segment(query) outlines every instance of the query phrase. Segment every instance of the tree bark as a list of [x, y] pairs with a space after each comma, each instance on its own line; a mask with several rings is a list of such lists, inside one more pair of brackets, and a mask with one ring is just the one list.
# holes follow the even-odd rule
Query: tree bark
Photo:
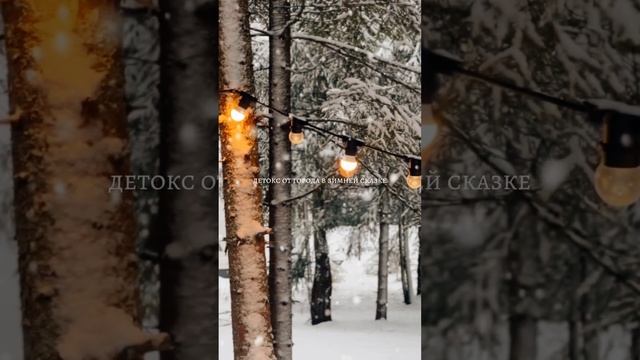
[[388, 270], [389, 248], [389, 238], [388, 199], [385, 195], [384, 189], [380, 201], [380, 208], [379, 217], [380, 221], [379, 244], [378, 283], [375, 320], [383, 319], [387, 319], [388, 287]]
[[332, 320], [331, 306], [332, 282], [331, 266], [330, 262], [328, 245], [326, 237], [326, 232], [324, 228], [318, 228], [314, 234], [315, 262], [315, 270], [312, 290], [311, 311], [311, 321], [312, 325], [316, 325], [328, 321]]
[[[269, 225], [272, 230], [269, 239], [270, 258], [269, 287], [275, 352], [279, 360], [290, 360], [292, 356], [292, 345], [291, 256], [292, 243], [291, 222], [291, 209], [288, 203], [279, 200], [291, 198], [291, 185], [287, 182], [269, 184], [270, 199], [277, 202], [269, 204]], [[289, 25], [289, 0], [271, 0], [269, 4], [270, 31], [276, 35], [270, 36], [269, 57], [270, 64], [269, 81], [269, 101], [270, 105], [286, 113], [290, 112], [291, 90], [290, 70], [291, 66], [291, 38]], [[269, 170], [270, 178], [290, 178], [292, 173], [290, 157], [291, 145], [288, 138], [289, 128], [289, 118], [271, 110], [271, 121], [269, 143]]]
[[310, 301], [311, 321], [312, 325], [316, 325], [328, 321], [332, 320], [331, 306], [332, 286], [332, 277], [328, 243], [326, 237], [326, 231], [323, 223], [321, 214], [323, 211], [323, 191], [319, 191], [314, 194], [314, 209], [316, 213], [314, 217], [315, 226], [314, 235], [315, 269]]
[[[192, 8], [173, 0], [162, 0], [159, 6], [170, 21], [161, 20], [161, 107], [161, 174], [165, 176], [193, 177], [193, 184], [185, 183], [191, 190], [183, 188], [179, 191], [164, 189], [160, 194], [160, 212], [164, 252], [160, 265], [160, 304], [159, 321], [161, 330], [173, 334], [174, 348], [161, 354], [162, 360], [198, 360], [217, 359], [218, 344], [217, 280], [218, 202], [217, 186], [212, 188], [218, 173], [217, 93], [217, 72], [214, 65], [217, 61], [217, 0], [198, 1]], [[208, 109], [203, 104], [213, 104]], [[203, 180], [208, 176], [212, 181]]]
[[[526, 205], [518, 203], [517, 200], [511, 200], [510, 204], [509, 223], [512, 228], [517, 227], [511, 240], [508, 253], [508, 262], [509, 270], [512, 275], [509, 290], [509, 311], [510, 351], [509, 360], [537, 360], [537, 326], [540, 310], [535, 298], [535, 292], [540, 283], [540, 273], [537, 255], [539, 252], [537, 248], [538, 240], [532, 231], [535, 227], [535, 218], [529, 208], [521, 208]], [[521, 219], [515, 213], [524, 212]]]
[[129, 174], [128, 138], [124, 99], [124, 81], [120, 50], [120, 31], [116, 2], [105, 0], [80, 1], [44, 0], [16, 0], [3, 3], [12, 112], [22, 112], [12, 131], [15, 194], [16, 238], [18, 243], [24, 342], [24, 360], [79, 360], [91, 358], [114, 359], [125, 349], [149, 340], [138, 328], [138, 273], [135, 240], [136, 236], [132, 192], [109, 191], [113, 177]]
[[398, 232], [401, 277], [403, 292], [404, 303], [408, 305], [412, 303], [413, 290], [413, 286], [411, 273], [410, 252], [408, 238], [405, 233], [405, 229], [402, 216], [399, 222]]
[[631, 353], [630, 360], [640, 360], [640, 327], [637, 326], [631, 330]]
[[267, 285], [267, 275], [264, 234], [269, 231], [262, 226], [261, 188], [254, 185], [254, 179], [259, 178], [259, 170], [256, 121], [253, 111], [243, 122], [233, 121], [230, 117], [231, 110], [240, 100], [240, 96], [231, 90], [253, 93], [252, 56], [249, 23], [248, 0], [238, 1], [221, 1], [219, 7], [220, 24], [219, 33], [220, 55], [220, 88], [224, 91], [221, 98], [219, 119], [222, 154], [226, 226], [228, 248], [231, 294], [231, 311], [235, 360], [275, 359]]

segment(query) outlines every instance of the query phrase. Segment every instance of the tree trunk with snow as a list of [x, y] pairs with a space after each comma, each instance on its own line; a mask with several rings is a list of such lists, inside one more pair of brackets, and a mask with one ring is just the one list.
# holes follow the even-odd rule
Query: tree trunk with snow
[[252, 55], [249, 23], [248, 0], [232, 1], [220, 1], [219, 10], [220, 21], [219, 36], [220, 89], [224, 91], [221, 98], [219, 120], [223, 166], [226, 231], [228, 245], [231, 297], [231, 311], [235, 360], [275, 359], [267, 285], [267, 275], [264, 234], [269, 230], [262, 226], [262, 199], [260, 187], [254, 185], [254, 179], [259, 178], [258, 145], [255, 113], [251, 112], [245, 120], [240, 122], [234, 121], [230, 118], [231, 109], [239, 103], [241, 97], [230, 89], [253, 93]]
[[412, 303], [413, 287], [411, 271], [410, 252], [408, 239], [402, 216], [399, 222], [398, 233], [400, 266], [404, 303], [408, 305]]
[[138, 274], [132, 192], [109, 191], [113, 176], [129, 174], [128, 138], [124, 100], [124, 81], [120, 50], [120, 26], [116, 2], [105, 0], [82, 1], [54, 0], [5, 1], [3, 6], [9, 74], [11, 109], [21, 116], [13, 128], [16, 239], [18, 243], [24, 342], [24, 360], [53, 360], [116, 359], [123, 350], [151, 341], [138, 327]]
[[379, 236], [379, 247], [378, 282], [376, 308], [376, 313], [375, 320], [387, 319], [388, 287], [388, 271], [389, 249], [389, 221], [388, 198], [386, 195], [386, 191], [382, 190], [383, 192], [380, 200], [379, 221], [380, 219]]
[[326, 231], [322, 219], [322, 214], [324, 210], [323, 191], [321, 190], [313, 194], [314, 198], [314, 209], [316, 213], [314, 216], [314, 240], [315, 268], [310, 302], [311, 320], [312, 326], [320, 323], [332, 320], [331, 306], [332, 286], [332, 277], [328, 243], [326, 236]]
[[[291, 196], [291, 183], [273, 183], [269, 185], [270, 198], [272, 202], [269, 206], [269, 225], [272, 230], [270, 236], [270, 256], [269, 287], [275, 352], [279, 360], [288, 360], [292, 358], [292, 348], [291, 259], [292, 238], [291, 227], [291, 205], [281, 201]], [[289, 22], [289, 0], [271, 0], [269, 4], [270, 29], [269, 60], [270, 64], [269, 79], [269, 91], [270, 105], [286, 113], [290, 112], [291, 90], [290, 70], [291, 66], [291, 39]], [[270, 178], [290, 178], [292, 173], [290, 157], [291, 145], [288, 138], [289, 130], [289, 118], [271, 110], [272, 115], [269, 140], [269, 170]]]
[[179, 182], [181, 191], [165, 190], [160, 193], [160, 211], [164, 252], [160, 265], [160, 330], [173, 334], [174, 350], [162, 352], [162, 360], [198, 360], [217, 359], [218, 345], [217, 276], [218, 198], [217, 186], [213, 188], [218, 170], [218, 141], [215, 111], [217, 91], [217, 0], [196, 1], [191, 7], [173, 0], [162, 0], [160, 6], [166, 16], [161, 23], [161, 95], [161, 174], [186, 179], [193, 175], [193, 181]]

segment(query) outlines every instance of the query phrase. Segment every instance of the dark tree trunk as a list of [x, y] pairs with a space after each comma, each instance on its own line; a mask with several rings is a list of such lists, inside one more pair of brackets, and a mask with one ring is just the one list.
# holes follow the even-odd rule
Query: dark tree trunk
[[332, 320], [331, 306], [332, 284], [332, 278], [329, 249], [326, 237], [326, 231], [324, 227], [323, 214], [324, 199], [323, 196], [324, 192], [321, 189], [313, 194], [314, 219], [315, 227], [313, 236], [314, 240], [315, 268], [311, 293], [310, 307], [311, 313], [311, 323], [313, 325]]
[[[269, 197], [271, 201], [269, 207], [269, 225], [271, 229], [269, 248], [270, 252], [269, 288], [271, 304], [271, 312], [275, 350], [278, 360], [290, 360], [292, 356], [292, 317], [291, 288], [292, 284], [291, 261], [292, 236], [291, 231], [291, 205], [281, 201], [291, 196], [291, 185], [287, 182], [269, 184]], [[290, 29], [287, 25], [289, 20], [289, 0], [271, 0], [269, 8], [270, 16], [270, 31], [278, 35], [270, 37], [270, 52], [269, 93], [270, 105], [286, 113], [290, 112], [291, 86], [290, 76], [291, 58], [290, 52], [291, 44]], [[290, 142], [288, 138], [289, 130], [289, 120], [287, 116], [272, 111], [269, 141], [269, 168], [270, 178], [291, 178]]]
[[332, 320], [331, 307], [332, 283], [331, 267], [329, 255], [329, 251], [326, 236], [326, 232], [324, 228], [318, 228], [314, 234], [315, 262], [315, 271], [312, 290], [311, 305], [311, 322], [313, 326], [320, 323]]
[[[169, 16], [161, 20], [161, 47], [162, 51], [161, 74], [162, 109], [161, 113], [161, 174], [167, 176], [194, 177], [193, 183], [187, 182], [186, 186], [194, 189], [163, 190], [160, 195], [160, 212], [164, 252], [160, 265], [160, 329], [173, 335], [174, 349], [161, 353], [162, 360], [198, 360], [217, 359], [218, 344], [217, 285], [218, 188], [208, 188], [214, 182], [202, 182], [206, 176], [215, 176], [218, 171], [218, 158], [217, 105], [217, 73], [215, 65], [217, 61], [217, 0], [200, 1], [196, 7], [186, 7], [184, 3], [172, 0], [162, 0], [160, 4], [162, 11]], [[212, 104], [209, 112], [205, 111], [203, 104]]]
[[512, 198], [509, 207], [510, 211], [509, 226], [515, 230], [510, 243], [507, 262], [512, 276], [509, 289], [509, 311], [510, 351], [509, 360], [537, 360], [537, 327], [540, 310], [535, 298], [536, 286], [540, 286], [538, 252], [538, 240], [535, 233], [530, 229], [535, 229], [536, 218], [531, 214], [531, 210], [523, 204]]
[[387, 319], [388, 287], [388, 270], [389, 248], [389, 228], [388, 199], [384, 190], [382, 190], [383, 192], [380, 198], [380, 206], [379, 219], [380, 223], [379, 238], [379, 247], [378, 278], [378, 284], [375, 320]]
[[510, 338], [510, 349], [509, 360], [536, 360], [537, 346], [537, 320], [529, 316], [518, 314], [520, 315], [511, 315], [509, 320]]
[[640, 327], [637, 326], [631, 330], [631, 353], [630, 360], [640, 360]]
[[402, 217], [399, 222], [398, 234], [399, 246], [399, 253], [401, 276], [404, 303], [408, 305], [412, 303], [413, 289], [411, 274], [410, 252], [408, 238], [405, 232], [405, 228]]

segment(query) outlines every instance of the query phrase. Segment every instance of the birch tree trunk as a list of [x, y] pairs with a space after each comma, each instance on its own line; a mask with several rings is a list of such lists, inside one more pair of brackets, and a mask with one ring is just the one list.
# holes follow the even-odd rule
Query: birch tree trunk
[[412, 303], [413, 290], [413, 286], [411, 272], [410, 252], [408, 238], [405, 233], [405, 229], [402, 217], [400, 218], [398, 231], [399, 247], [401, 277], [403, 292], [404, 303], [408, 305]]
[[383, 190], [380, 202], [380, 211], [379, 216], [380, 222], [379, 245], [378, 283], [375, 320], [383, 319], [387, 319], [388, 287], [388, 270], [389, 248], [389, 223], [388, 198], [384, 195], [387, 193]]
[[174, 336], [174, 350], [161, 353], [162, 360], [198, 360], [217, 359], [218, 346], [217, 281], [218, 187], [212, 188], [216, 181], [218, 170], [218, 138], [216, 122], [217, 76], [217, 0], [195, 1], [191, 7], [174, 0], [164, 0], [159, 4], [169, 20], [161, 21], [161, 95], [161, 173], [166, 176], [193, 177], [193, 182], [187, 181], [179, 191], [165, 190], [160, 193], [160, 211], [163, 242], [165, 249], [160, 265], [160, 328]]
[[[291, 231], [291, 209], [288, 203], [281, 201], [291, 196], [291, 183], [270, 183], [269, 189], [271, 202], [269, 209], [269, 225], [272, 230], [270, 236], [270, 256], [269, 287], [275, 352], [279, 360], [290, 360], [292, 356], [291, 263], [292, 236]], [[270, 30], [274, 35], [270, 36], [269, 59], [270, 63], [269, 82], [270, 105], [287, 113], [290, 111], [291, 91], [290, 69], [291, 65], [291, 38], [289, 25], [289, 0], [271, 0], [269, 4]], [[271, 111], [272, 116], [269, 140], [269, 168], [270, 178], [291, 178], [291, 164], [290, 157], [291, 145], [288, 138], [289, 128], [289, 118], [277, 112]]]
[[220, 132], [222, 153], [226, 227], [228, 247], [231, 294], [231, 311], [235, 360], [275, 359], [273, 345], [272, 330], [267, 285], [267, 275], [264, 234], [269, 231], [262, 226], [261, 192], [259, 187], [254, 185], [254, 181], [259, 175], [258, 150], [256, 132], [256, 118], [252, 112], [245, 121], [239, 122], [233, 121], [229, 116], [231, 110], [240, 100], [238, 95], [229, 89], [253, 93], [252, 55], [249, 25], [248, 0], [222, 0], [219, 6], [220, 26], [219, 30], [220, 62], [220, 86], [223, 91], [220, 106]]
[[326, 231], [322, 220], [323, 210], [323, 190], [314, 193], [314, 209], [316, 213], [313, 218], [315, 223], [314, 236], [315, 269], [311, 294], [310, 308], [312, 326], [320, 323], [332, 320], [331, 306], [332, 286], [332, 277], [328, 243], [327, 244]]
[[131, 192], [109, 191], [113, 177], [129, 173], [129, 159], [120, 46], [120, 24], [115, 0], [16, 0], [3, 3], [12, 111], [21, 116], [12, 131], [15, 193], [16, 235], [18, 243], [24, 342], [24, 360], [55, 360], [114, 359], [125, 349], [150, 340], [138, 327], [138, 281], [133, 204]]

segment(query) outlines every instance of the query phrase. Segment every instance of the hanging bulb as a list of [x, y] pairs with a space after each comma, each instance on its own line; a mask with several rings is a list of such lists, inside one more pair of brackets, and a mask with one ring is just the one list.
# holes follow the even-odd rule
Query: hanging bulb
[[423, 151], [430, 145], [431, 145], [436, 138], [438, 133], [438, 125], [434, 118], [433, 108], [432, 104], [422, 104], [422, 118], [421, 141], [421, 147]]
[[254, 100], [250, 95], [243, 92], [239, 92], [240, 98], [238, 105], [231, 109], [230, 116], [233, 121], [240, 122], [244, 121], [249, 118], [249, 116]]
[[608, 111], [604, 116], [602, 143], [602, 162], [596, 170], [594, 182], [596, 192], [603, 201], [612, 207], [626, 207], [640, 200], [640, 149], [638, 145], [638, 128], [640, 121], [637, 117]]
[[357, 173], [359, 166], [356, 156], [358, 151], [358, 147], [362, 143], [353, 139], [349, 139], [346, 144], [345, 153], [339, 161], [339, 165], [338, 170], [341, 176], [348, 178], [353, 176]]
[[301, 144], [304, 140], [304, 135], [302, 127], [302, 125], [299, 120], [295, 118], [292, 116], [290, 116], [291, 122], [291, 129], [289, 135], [289, 139], [292, 144], [295, 145]]
[[237, 122], [241, 122], [245, 120], [248, 117], [246, 112], [239, 108], [233, 108], [231, 111], [230, 116], [231, 114], [231, 119]]
[[595, 171], [595, 189], [600, 198], [609, 205], [615, 207], [625, 207], [637, 202], [640, 198], [640, 168], [636, 167], [632, 168], [617, 168], [607, 166], [602, 162]]
[[421, 169], [421, 159], [414, 159], [410, 159], [409, 173], [406, 179], [408, 187], [412, 189], [418, 189], [422, 186]]

